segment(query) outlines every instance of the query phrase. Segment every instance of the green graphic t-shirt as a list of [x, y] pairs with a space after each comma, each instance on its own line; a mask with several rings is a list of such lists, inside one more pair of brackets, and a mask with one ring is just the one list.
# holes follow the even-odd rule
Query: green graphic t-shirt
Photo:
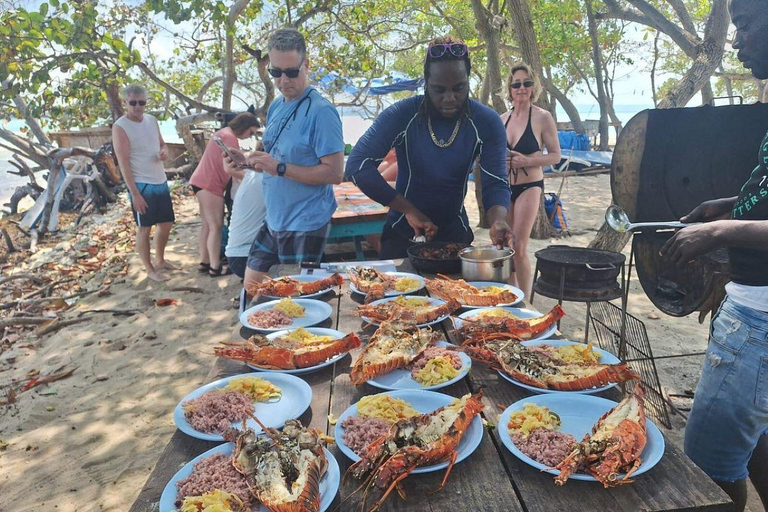
[[[758, 164], [747, 181], [743, 186], [732, 211], [732, 219], [741, 220], [768, 220], [768, 131], [761, 144], [758, 154]], [[731, 269], [731, 279], [736, 283], [753, 286], [768, 286], [768, 267], [766, 263], [768, 259], [768, 247], [758, 249], [750, 248], [730, 247], [729, 254]]]

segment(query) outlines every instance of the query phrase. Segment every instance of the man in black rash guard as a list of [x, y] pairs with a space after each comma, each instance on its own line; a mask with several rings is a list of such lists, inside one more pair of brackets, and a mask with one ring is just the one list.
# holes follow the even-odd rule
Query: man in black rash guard
[[[403, 258], [414, 237], [423, 236], [428, 240], [472, 243], [473, 235], [463, 203], [467, 190], [467, 180], [478, 158], [482, 176], [483, 201], [489, 223], [491, 241], [498, 246], [512, 246], [512, 233], [506, 221], [510, 190], [506, 177], [505, 130], [496, 111], [468, 98], [470, 62], [467, 45], [447, 35], [432, 41], [428, 48], [424, 66], [425, 94], [400, 101], [383, 111], [355, 146], [347, 162], [345, 176], [356, 184], [370, 198], [391, 208], [382, 235], [381, 258]], [[398, 173], [395, 190], [389, 186], [376, 169], [378, 165], [393, 146], [397, 154]]]
[[[721, 247], [728, 247], [731, 269], [731, 280], [726, 287], [726, 298], [713, 318], [705, 361], [686, 429], [685, 452], [734, 500], [737, 512], [744, 511], [747, 496], [746, 479], [748, 475], [762, 500], [764, 510], [768, 508], [768, 340], [768, 132], [758, 150], [758, 164], [736, 197], [706, 201], [682, 218], [682, 222], [703, 222], [678, 231], [660, 251], [677, 265], [684, 265], [697, 256]], [[732, 47], [738, 51], [738, 59], [759, 79], [768, 79], [768, 0], [732, 0], [730, 4], [731, 17], [737, 31]]]

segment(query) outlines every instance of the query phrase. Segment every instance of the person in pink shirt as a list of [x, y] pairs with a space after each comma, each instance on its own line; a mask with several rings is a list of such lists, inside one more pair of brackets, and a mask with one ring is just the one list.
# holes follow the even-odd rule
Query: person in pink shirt
[[[201, 218], [201, 225], [199, 235], [199, 251], [201, 260], [198, 270], [202, 272], [208, 272], [211, 277], [223, 275], [220, 255], [221, 247], [221, 235], [224, 218], [224, 194], [230, 176], [224, 168], [222, 150], [212, 139], [207, 145], [203, 155], [189, 182], [198, 200]], [[238, 115], [224, 128], [215, 133], [228, 147], [239, 148], [239, 139], [247, 139], [255, 134], [260, 125], [257, 117], [249, 113], [243, 113]]]

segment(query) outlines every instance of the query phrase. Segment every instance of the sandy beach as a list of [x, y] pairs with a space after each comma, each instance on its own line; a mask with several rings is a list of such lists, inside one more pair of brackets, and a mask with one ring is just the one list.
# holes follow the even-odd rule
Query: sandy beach
[[[0, 445], [8, 443], [0, 452], [0, 482], [4, 504], [13, 503], [14, 512], [47, 510], [70, 511], [125, 511], [131, 506], [174, 431], [172, 410], [181, 398], [201, 384], [214, 361], [213, 344], [227, 339], [237, 321], [232, 302], [240, 287], [234, 275], [215, 279], [196, 271], [198, 259], [196, 239], [199, 221], [195, 199], [184, 195], [176, 200], [177, 221], [168, 246], [168, 260], [179, 267], [168, 282], [159, 284], [144, 279], [137, 256], [127, 247], [124, 275], [110, 275], [108, 294], [93, 294], [83, 298], [68, 311], [68, 316], [90, 310], [120, 310], [126, 314], [90, 313], [87, 321], [61, 329], [54, 334], [37, 338], [29, 335], [13, 344], [4, 339], [0, 365], [0, 390], [26, 379], [37, 370], [44, 376], [64, 367], [77, 367], [70, 377], [20, 393], [15, 404], [0, 408]], [[554, 243], [585, 247], [601, 224], [604, 211], [610, 200], [609, 175], [568, 177], [562, 192], [571, 236], [549, 240], [533, 240], [530, 253]], [[629, 312], [644, 322], [656, 357], [705, 350], [708, 325], [700, 325], [695, 317], [671, 318], [655, 310], [635, 279], [630, 293]], [[702, 357], [660, 360], [657, 364], [665, 392], [678, 395], [695, 389]], [[585, 304], [566, 302], [561, 330], [568, 339], [583, 339]], [[39, 261], [56, 257], [58, 248], [45, 248], [10, 272], [22, 272]], [[128, 214], [124, 196], [119, 206], [101, 219], [93, 215], [87, 223], [109, 223]], [[673, 415], [673, 429], [664, 431], [670, 441], [681, 444], [683, 420]], [[555, 301], [537, 296], [534, 307], [546, 312]], [[465, 204], [476, 222], [477, 212], [472, 189]], [[176, 298], [179, 304], [165, 307], [156, 306], [157, 299]], [[74, 233], [59, 233], [57, 243], [76, 241]], [[547, 180], [548, 189], [557, 190], [561, 178]], [[487, 231], [477, 230], [477, 241], [488, 240]]]

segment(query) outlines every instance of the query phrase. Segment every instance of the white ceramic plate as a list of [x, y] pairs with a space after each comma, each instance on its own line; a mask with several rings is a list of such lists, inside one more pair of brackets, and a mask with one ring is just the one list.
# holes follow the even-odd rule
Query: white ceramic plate
[[[409, 403], [413, 408], [421, 413], [429, 413], [439, 408], [453, 403], [454, 397], [433, 391], [413, 390], [400, 390], [387, 392], [391, 397], [402, 399]], [[478, 414], [469, 425], [457, 448], [458, 454], [456, 464], [468, 457], [479, 446], [483, 436], [483, 425]], [[337, 445], [342, 452], [354, 462], [361, 459], [343, 441], [342, 435], [344, 430], [341, 426], [346, 417], [357, 416], [357, 404], [353, 404], [338, 418], [334, 433]], [[437, 464], [418, 468], [411, 472], [415, 474], [437, 471], [448, 467], [448, 461]]]
[[[500, 371], [498, 373], [505, 379], [520, 387], [536, 393], [555, 393], [578, 394], [592, 394], [604, 391], [616, 386], [616, 383], [610, 383], [601, 387], [591, 388], [575, 391], [564, 391], [539, 388], [525, 384]], [[547, 345], [554, 346], [583, 345], [585, 344], [573, 341], [561, 340], [538, 340], [522, 342], [522, 345], [527, 346]], [[593, 350], [600, 353], [599, 363], [604, 364], [617, 364], [621, 362], [616, 356], [597, 347], [593, 346]]]
[[[288, 276], [280, 276], [283, 277], [289, 277], [302, 282], [309, 282], [318, 281], [323, 279], [327, 276], [303, 275], [292, 275]], [[294, 300], [297, 298], [306, 299], [318, 297], [327, 293], [333, 290], [337, 285], [331, 287], [321, 291], [310, 294], [303, 295], [295, 297]], [[275, 299], [279, 299], [283, 297], [267, 295], [262, 295], [262, 297], [270, 298]]]
[[[159, 512], [172, 512], [176, 510], [175, 503], [178, 490], [176, 483], [192, 474], [195, 464], [201, 460], [216, 454], [232, 455], [234, 448], [234, 443], [227, 443], [215, 447], [205, 452], [186, 464], [173, 476], [164, 489], [159, 502]], [[329, 508], [338, 493], [341, 475], [338, 463], [329, 450], [323, 449], [328, 461], [328, 467], [320, 482], [320, 494], [321, 500], [319, 512], [323, 512]], [[252, 512], [269, 512], [262, 504], [254, 508]]]
[[[511, 306], [519, 303], [523, 301], [525, 297], [524, 292], [520, 289], [514, 286], [505, 283], [481, 281], [468, 281], [467, 283], [480, 289], [482, 289], [490, 286], [494, 286], [504, 288], [510, 291], [518, 297], [514, 302], [499, 304], [493, 307], [502, 306]], [[484, 306], [477, 306], [463, 305], [462, 308], [473, 309], [481, 308]]]
[[[520, 318], [535, 318], [543, 316], [543, 314], [537, 311], [523, 308], [507, 307], [500, 307], [500, 308], [508, 311]], [[462, 326], [462, 319], [474, 317], [486, 310], [496, 308], [475, 308], [460, 314], [454, 323], [455, 328], [458, 329]], [[545, 332], [540, 336], [530, 341], [547, 339], [552, 336], [557, 332], [557, 324], [555, 323]]]
[[[258, 377], [270, 381], [281, 389], [282, 395], [280, 399], [270, 402], [254, 402], [255, 409], [254, 414], [266, 427], [282, 428], [288, 419], [296, 419], [309, 407], [312, 397], [311, 387], [304, 381], [298, 377], [276, 373], [251, 373], [232, 376], [218, 380], [203, 386], [190, 393], [179, 402], [174, 410], [173, 417], [177, 428], [189, 436], [209, 441], [224, 441], [223, 437], [219, 434], [206, 433], [195, 430], [186, 420], [182, 405], [189, 400], [197, 398], [211, 390], [225, 387], [232, 379], [242, 377]], [[259, 433], [262, 428], [250, 417], [247, 421], [248, 427]], [[241, 428], [241, 421], [231, 423], [233, 427]]]
[[[292, 374], [296, 375], [308, 373], [316, 371], [330, 365], [339, 360], [348, 354], [348, 352], [343, 352], [334, 357], [314, 366], [303, 368], [287, 370], [279, 369], [270, 369], [261, 367], [247, 363], [247, 366], [257, 371], [266, 372]], [[306, 328], [310, 333], [322, 336], [331, 336], [335, 339], [340, 339], [346, 335], [340, 331], [324, 328]], [[288, 335], [293, 330], [283, 330], [267, 335], [267, 339], [271, 340]]]
[[[404, 272], [385, 272], [385, 274], [398, 278], [402, 278], [406, 277], [415, 279], [419, 281], [419, 287], [403, 292], [395, 290], [389, 290], [384, 293], [385, 297], [404, 295], [417, 292], [425, 287], [426, 284], [424, 278], [416, 274]], [[361, 295], [365, 295], [365, 292], [360, 291], [350, 280], [350, 289], [354, 292]]]
[[[414, 379], [411, 375], [411, 369], [397, 369], [389, 373], [372, 380], [368, 380], [367, 383], [378, 388], [388, 390], [415, 389], [413, 390], [434, 390], [449, 386], [462, 379], [469, 371], [471, 367], [471, 359], [465, 354], [461, 352], [456, 352], [463, 364], [456, 377], [445, 382], [429, 386], [425, 386]], [[443, 347], [454, 346], [444, 341], [439, 341], [437, 345]]]
[[[426, 300], [430, 305], [435, 306], [446, 304], [446, 302], [442, 300], [424, 296], [418, 296], [417, 298]], [[451, 314], [446, 314], [430, 322], [417, 324], [418, 327], [423, 327], [439, 323], [448, 318]], [[370, 305], [376, 305], [395, 300], [398, 297], [390, 297], [371, 302]], [[362, 316], [361, 318], [366, 322], [372, 325], [379, 326], [380, 324], [372, 319]]]
[[330, 305], [321, 301], [310, 299], [291, 299], [292, 301], [305, 308], [305, 313], [303, 317], [294, 318], [291, 325], [283, 327], [271, 329], [260, 328], [250, 325], [247, 319], [249, 315], [257, 311], [268, 310], [272, 309], [279, 303], [279, 299], [259, 304], [245, 310], [239, 317], [241, 324], [250, 329], [264, 333], [271, 333], [284, 330], [291, 330], [300, 327], [307, 327], [315, 325], [325, 320], [330, 317], [332, 313], [332, 309]]
[[[561, 418], [561, 431], [573, 435], [577, 442], [581, 441], [586, 433], [591, 431], [592, 427], [600, 417], [617, 404], [613, 401], [589, 395], [548, 394], [531, 396], [514, 403], [501, 414], [498, 424], [498, 433], [503, 444], [517, 457], [524, 462], [540, 470], [547, 470], [547, 467], [522, 453], [513, 442], [507, 427], [511, 413], [523, 409], [524, 403], [534, 403], [538, 405], [547, 407]], [[656, 465], [662, 457], [665, 449], [665, 441], [657, 426], [646, 418], [647, 443], [640, 457], [642, 462], [637, 471], [633, 473], [632, 478], [646, 472]], [[576, 480], [597, 481], [590, 475], [577, 473], [569, 477]], [[551, 475], [558, 475], [560, 470], [548, 470]]]

